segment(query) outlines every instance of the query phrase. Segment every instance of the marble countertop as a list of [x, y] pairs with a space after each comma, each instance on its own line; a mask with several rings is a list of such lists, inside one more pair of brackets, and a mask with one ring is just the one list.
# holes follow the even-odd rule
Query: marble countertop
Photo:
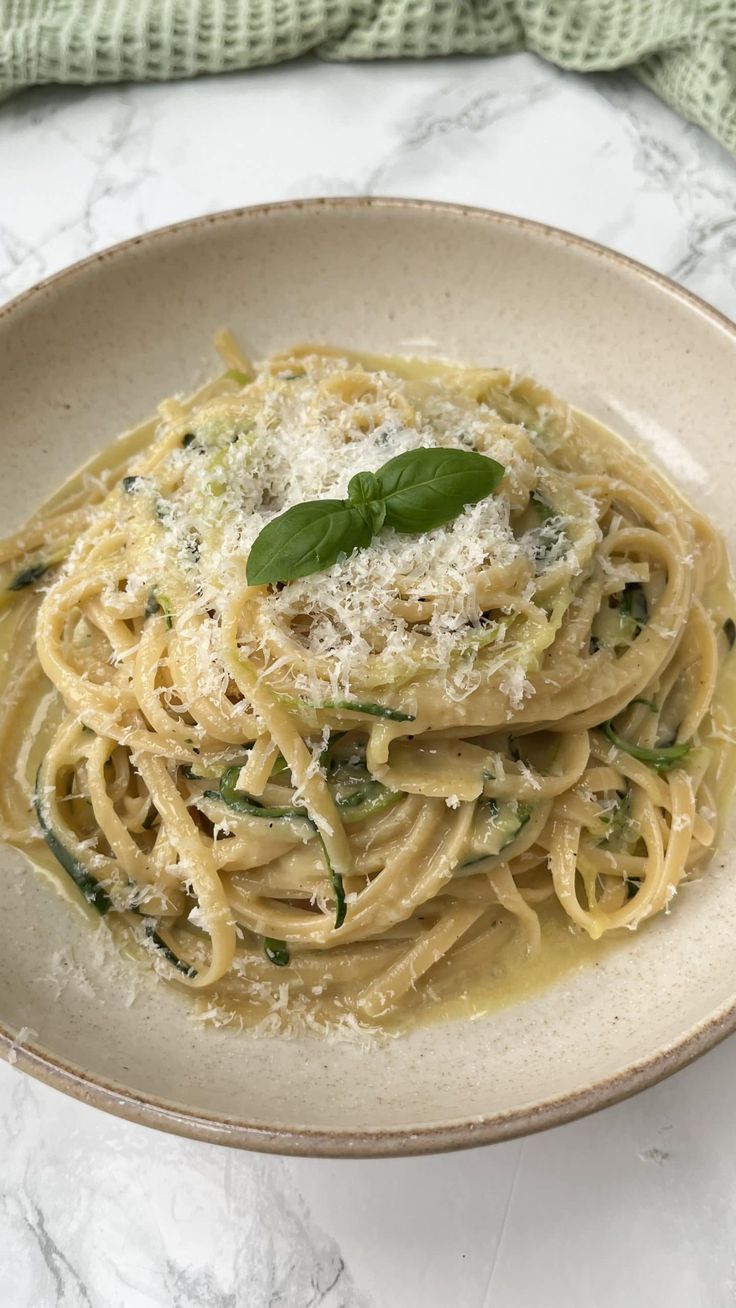
[[[650, 1308], [728, 1308], [736, 1303], [736, 1120], [733, 1108], [736, 1044], [733, 1039], [666, 1083], [600, 1115], [526, 1140], [441, 1158], [335, 1162], [258, 1157], [163, 1135], [105, 1116], [0, 1065], [0, 1254], [4, 1308], [420, 1308]], [[161, 224], [226, 207], [302, 196], [374, 193], [459, 201], [517, 212], [592, 237], [656, 267], [736, 318], [736, 162], [700, 130], [685, 124], [626, 75], [565, 76], [530, 55], [495, 60], [461, 59], [419, 64], [337, 66], [310, 62], [177, 85], [33, 91], [0, 106], [0, 302], [89, 252]]]

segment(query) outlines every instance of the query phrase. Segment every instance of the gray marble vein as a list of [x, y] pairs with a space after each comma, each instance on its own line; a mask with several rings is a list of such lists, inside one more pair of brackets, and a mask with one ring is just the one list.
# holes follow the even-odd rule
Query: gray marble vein
[[357, 1288], [338, 1242], [314, 1220], [284, 1161], [264, 1159], [157, 1135], [81, 1107], [4, 1067], [0, 1068], [0, 1159], [0, 1265], [11, 1269], [15, 1296], [7, 1308], [108, 1308], [112, 1305], [188, 1308], [370, 1308], [371, 1298]]

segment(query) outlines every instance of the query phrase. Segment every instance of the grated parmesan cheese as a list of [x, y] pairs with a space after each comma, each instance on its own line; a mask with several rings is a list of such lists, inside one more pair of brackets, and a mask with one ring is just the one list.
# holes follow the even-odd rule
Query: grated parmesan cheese
[[[575, 543], [567, 539], [568, 503], [549, 524], [515, 533], [511, 513], [547, 475], [535, 467], [530, 434], [441, 378], [412, 384], [386, 371], [364, 373], [339, 358], [315, 356], [298, 361], [304, 375], [272, 374], [266, 365], [244, 392], [208, 401], [186, 421], [194, 442], [174, 445], [153, 476], [139, 476], [123, 499], [124, 512], [140, 515], [146, 545], [125, 588], [132, 600], [157, 587], [165, 593], [172, 571], [180, 580], [175, 614], [193, 625], [181, 638], [196, 664], [203, 693], [225, 693], [228, 679], [220, 654], [218, 614], [224, 594], [243, 581], [249, 549], [262, 528], [276, 516], [305, 501], [346, 497], [349, 481], [359, 471], [375, 471], [394, 456], [422, 447], [472, 449], [500, 461], [507, 473], [497, 491], [444, 526], [416, 536], [381, 530], [368, 547], [338, 561], [329, 569], [270, 590], [259, 602], [259, 628], [248, 633], [247, 653], [259, 653], [271, 676], [281, 670], [296, 693], [315, 699], [351, 696], [356, 686], [398, 686], [422, 671], [444, 673], [449, 698], [460, 701], [480, 685], [478, 662], [482, 650], [485, 668], [502, 673], [501, 688], [514, 712], [532, 690], [526, 676], [531, 655], [513, 635], [514, 604], [486, 613], [481, 588], [483, 574], [514, 571], [511, 593], [533, 599], [536, 574], [560, 563], [573, 575], [584, 567], [585, 553], [597, 536], [597, 507], [591, 497], [579, 495], [573, 509], [580, 527]], [[116, 575], [110, 582], [110, 602], [120, 601]], [[187, 705], [167, 702], [169, 710], [186, 713]]]

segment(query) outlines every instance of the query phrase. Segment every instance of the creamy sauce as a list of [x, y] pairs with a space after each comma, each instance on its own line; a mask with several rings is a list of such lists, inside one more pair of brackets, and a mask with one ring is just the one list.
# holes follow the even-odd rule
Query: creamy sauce
[[616, 950], [630, 934], [625, 932], [612, 933], [596, 941], [572, 925], [558, 901], [553, 896], [538, 908], [542, 935], [541, 948], [530, 954], [521, 933], [512, 934], [503, 947], [482, 966], [477, 958], [471, 967], [452, 968], [452, 955], [434, 968], [435, 975], [444, 969], [444, 975], [437, 979], [430, 973], [423, 985], [418, 987], [409, 1012], [403, 1014], [396, 1024], [400, 1030], [409, 1020], [412, 1024], [481, 1017], [523, 1003], [577, 972], [596, 964]]
[[[554, 895], [538, 907], [543, 939], [538, 953], [530, 956], [521, 933], [498, 931], [498, 938], [472, 942], [430, 969], [396, 1015], [378, 1024], [391, 1033], [419, 1023], [476, 1017], [524, 1002], [583, 968], [594, 966], [632, 936], [627, 932], [611, 932], [604, 940], [594, 941], [572, 925]], [[736, 656], [732, 651], [722, 665], [713, 702], [711, 727], [700, 732], [705, 744], [714, 747], [709, 779], [715, 792], [721, 822], [736, 785]], [[41, 758], [61, 716], [62, 704], [43, 676], [26, 698], [15, 729], [24, 734], [35, 724], [31, 747], [21, 754], [22, 782], [28, 794]], [[58, 511], [82, 491], [89, 478], [116, 470], [151, 440], [152, 423], [145, 423], [93, 458], [44, 503], [42, 512]], [[189, 991], [185, 1001], [218, 1023], [243, 1017], [249, 1025], [273, 1015], [273, 1003], [249, 997], [246, 1011], [224, 981], [195, 998]], [[83, 898], [42, 840], [17, 845], [67, 902], [97, 926], [99, 915]], [[29, 595], [23, 594], [0, 610], [0, 690], [5, 687], [10, 652], [19, 640], [28, 640], [28, 627], [34, 606]], [[581, 436], [576, 439], [576, 457], [582, 456], [592, 472], [601, 467], [600, 448], [620, 448], [620, 439], [590, 418], [577, 414]], [[730, 572], [725, 557], [717, 579], [709, 584], [704, 600], [719, 623], [736, 612]], [[132, 959], [148, 960], [121, 923], [110, 923], [120, 948]], [[318, 1024], [334, 1017], [333, 1001], [322, 1005], [318, 996], [311, 995], [308, 1008]], [[0, 784], [8, 780], [5, 760], [0, 758]], [[289, 980], [286, 972], [273, 978], [275, 986]]]

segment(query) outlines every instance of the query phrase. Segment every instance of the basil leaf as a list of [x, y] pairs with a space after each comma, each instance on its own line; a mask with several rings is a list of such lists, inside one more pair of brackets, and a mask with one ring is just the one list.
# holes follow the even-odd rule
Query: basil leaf
[[375, 474], [369, 471], [356, 473], [348, 482], [348, 497], [351, 504], [356, 505], [366, 503], [382, 499], [378, 481]]
[[269, 522], [254, 541], [247, 562], [246, 576], [249, 585], [260, 585], [299, 578], [330, 567], [342, 553], [347, 555], [370, 544], [373, 532], [360, 509], [340, 500], [320, 500], [296, 505]]
[[360, 512], [372, 533], [376, 534], [384, 524], [386, 509], [380, 495], [380, 491], [377, 479], [373, 472], [360, 472], [352, 477], [348, 485], [348, 491], [349, 503]]
[[386, 511], [384, 503], [380, 500], [361, 503], [353, 506], [356, 512], [360, 514], [369, 532], [371, 537], [379, 532], [384, 523]]
[[431, 530], [455, 518], [466, 505], [478, 502], [492, 492], [503, 476], [505, 469], [496, 461], [477, 452], [443, 448], [421, 448], [396, 456], [381, 467], [375, 475], [386, 510], [385, 523], [400, 533], [417, 533]]
[[416, 533], [430, 530], [456, 517], [466, 504], [475, 503], [489, 495], [501, 479], [505, 469], [494, 460], [472, 451], [440, 448], [418, 448], [388, 461], [377, 473], [359, 472], [350, 479], [348, 501], [320, 500], [294, 506], [268, 523], [257, 537], [249, 554], [246, 573], [249, 585], [260, 585], [296, 579], [330, 567], [340, 556], [368, 546], [384, 523], [402, 533]]

